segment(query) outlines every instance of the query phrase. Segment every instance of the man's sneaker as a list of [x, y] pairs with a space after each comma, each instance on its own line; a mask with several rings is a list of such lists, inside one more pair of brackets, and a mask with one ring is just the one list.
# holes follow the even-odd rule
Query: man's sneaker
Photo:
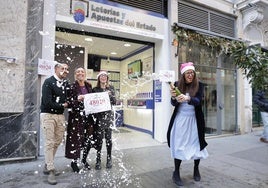
[[[44, 167], [43, 172], [45, 175], [49, 175], [49, 171], [50, 172], [47, 168], [47, 166], [45, 163]], [[59, 176], [60, 174], [60, 172], [56, 170], [55, 170], [54, 174], [55, 172], [55, 176]]]
[[261, 137], [260, 140], [261, 142], [268, 143], [268, 142], [265, 138]]
[[48, 179], [48, 183], [52, 185], [56, 185], [57, 183], [55, 176], [55, 172], [56, 171], [53, 170], [49, 171]]

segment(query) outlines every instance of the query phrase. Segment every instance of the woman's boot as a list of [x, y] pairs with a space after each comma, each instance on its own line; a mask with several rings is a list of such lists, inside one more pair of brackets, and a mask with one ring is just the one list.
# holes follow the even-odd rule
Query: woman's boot
[[77, 164], [77, 160], [73, 160], [71, 163], [71, 167], [74, 172], [77, 173], [80, 171], [80, 170]]
[[194, 160], [194, 170], [193, 177], [195, 181], [200, 181], [201, 179], [201, 177], [199, 171], [199, 167], [200, 159], [196, 160]]
[[89, 152], [91, 148], [91, 146], [90, 139], [88, 139], [85, 144], [84, 151], [83, 152], [82, 161], [81, 161], [83, 164], [85, 169], [90, 170], [91, 168], [88, 162], [87, 161], [87, 157]]
[[112, 157], [111, 153], [112, 149], [112, 145], [110, 144], [109, 144], [105, 147], [107, 147], [107, 159], [106, 168], [108, 169], [112, 168]]
[[175, 172], [174, 170], [172, 178], [174, 183], [179, 186], [183, 186], [183, 183], [180, 176], [180, 168], [181, 160], [177, 159], [174, 159], [175, 168]]
[[100, 170], [101, 168], [101, 151], [97, 151], [97, 155], [95, 168], [96, 170]]

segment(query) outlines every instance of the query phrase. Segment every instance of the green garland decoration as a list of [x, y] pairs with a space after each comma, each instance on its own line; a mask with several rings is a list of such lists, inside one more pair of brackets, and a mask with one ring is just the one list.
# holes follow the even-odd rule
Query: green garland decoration
[[171, 31], [176, 35], [176, 40], [182, 42], [197, 42], [203, 45], [209, 46], [214, 51], [219, 55], [219, 54], [223, 53], [229, 55], [233, 57], [233, 63], [239, 68], [243, 70], [243, 73], [252, 85], [253, 88], [260, 89], [264, 89], [264, 86], [268, 84], [268, 61], [267, 52], [263, 51], [261, 47], [256, 45], [251, 47], [247, 42], [239, 41], [232, 40], [221, 37], [205, 35], [192, 30], [180, 27], [177, 23], [173, 23]]

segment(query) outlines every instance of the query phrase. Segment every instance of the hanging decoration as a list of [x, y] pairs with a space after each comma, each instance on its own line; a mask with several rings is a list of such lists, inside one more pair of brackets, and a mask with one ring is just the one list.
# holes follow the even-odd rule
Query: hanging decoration
[[268, 84], [268, 60], [267, 51], [263, 50], [260, 46], [256, 45], [250, 46], [248, 42], [232, 40], [221, 37], [213, 36], [202, 33], [192, 30], [180, 27], [177, 23], [174, 23], [171, 29], [175, 36], [176, 36], [175, 40], [182, 44], [189, 42], [197, 42], [203, 45], [209, 46], [217, 55], [224, 54], [229, 55], [233, 58], [233, 62], [238, 68], [242, 69], [243, 73], [255, 89], [263, 89], [264, 86]]

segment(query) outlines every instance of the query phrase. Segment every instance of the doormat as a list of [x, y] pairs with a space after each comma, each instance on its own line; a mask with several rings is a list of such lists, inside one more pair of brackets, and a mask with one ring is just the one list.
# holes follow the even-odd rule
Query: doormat
[[118, 128], [117, 129], [113, 129], [113, 133], [130, 133], [131, 131], [124, 129], [120, 128], [122, 129]]

